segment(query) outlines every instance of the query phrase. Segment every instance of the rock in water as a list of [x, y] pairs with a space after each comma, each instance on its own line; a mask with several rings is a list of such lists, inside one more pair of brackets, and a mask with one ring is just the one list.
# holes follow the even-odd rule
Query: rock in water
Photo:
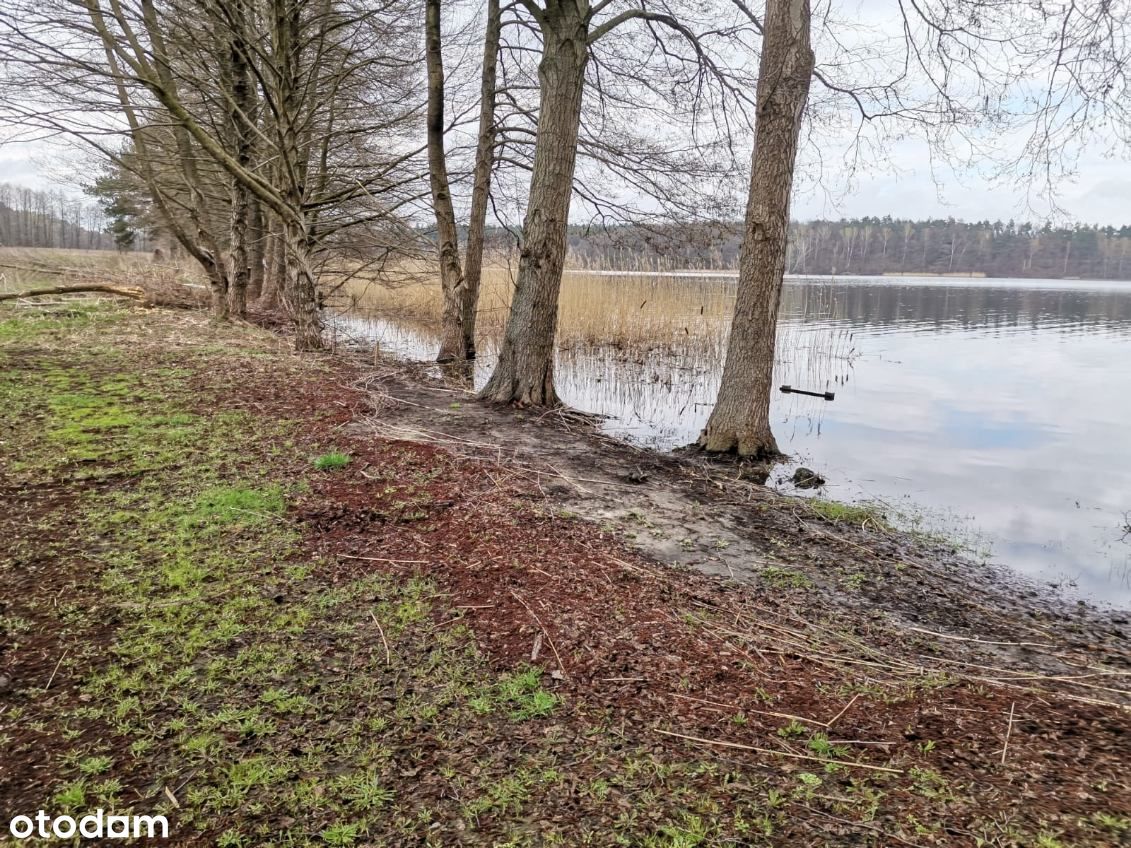
[[826, 482], [824, 478], [810, 469], [803, 467], [799, 467], [794, 473], [792, 477], [792, 482], [797, 488], [806, 489], [818, 488], [824, 486]]

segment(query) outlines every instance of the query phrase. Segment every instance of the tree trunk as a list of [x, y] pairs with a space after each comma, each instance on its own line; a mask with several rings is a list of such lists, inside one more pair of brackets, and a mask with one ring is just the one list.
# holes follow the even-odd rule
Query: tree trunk
[[231, 179], [231, 207], [230, 238], [228, 256], [228, 269], [229, 285], [228, 298], [231, 313], [240, 318], [245, 318], [247, 313], [247, 296], [250, 274], [248, 236], [250, 211], [249, 204], [249, 193], [237, 180]]
[[747, 208], [735, 311], [718, 399], [698, 444], [707, 450], [761, 458], [781, 456], [769, 424], [777, 320], [786, 256], [789, 212], [799, 134], [815, 61], [810, 45], [810, 0], [768, 0], [757, 90], [757, 111], [750, 194]]
[[206, 268], [209, 282], [211, 311], [212, 317], [218, 321], [227, 321], [230, 316], [229, 288], [227, 275], [222, 265], [217, 262]]
[[286, 271], [285, 252], [276, 215], [268, 213], [266, 217], [265, 235], [266, 243], [265, 274], [258, 305], [263, 309], [274, 310], [280, 306], [280, 296]]
[[323, 350], [322, 325], [308, 236], [303, 226], [287, 220], [284, 225], [285, 275], [282, 293], [283, 303], [293, 321], [296, 333], [295, 348], [300, 351]]
[[473, 175], [473, 185], [467, 239], [464, 277], [462, 326], [466, 356], [470, 359], [476, 356], [475, 332], [482, 273], [486, 216], [489, 199], [496, 133], [495, 122], [497, 68], [501, 26], [500, 0], [488, 0], [485, 42], [481, 82], [481, 93], [478, 140]]
[[560, 2], [552, 13], [548, 9], [542, 26], [543, 52], [539, 67], [540, 107], [536, 144], [527, 211], [524, 222], [518, 274], [498, 363], [480, 397], [497, 402], [514, 402], [520, 405], [554, 406], [559, 404], [553, 381], [554, 344], [558, 314], [558, 301], [566, 250], [568, 217], [576, 157], [585, 68], [588, 58], [588, 17], [574, 3]]
[[[173, 120], [172, 131], [177, 150], [177, 158], [191, 201], [188, 207], [189, 218], [195, 226], [198, 243], [204, 247], [205, 265], [212, 289], [212, 307], [215, 318], [226, 320], [229, 314], [227, 271], [217, 240], [196, 162], [196, 156], [187, 127], [180, 120]], [[162, 89], [175, 99], [179, 99], [168, 56], [163, 32], [159, 25], [157, 12], [153, 0], [142, 0], [141, 5], [143, 21], [152, 46], [154, 68]]]
[[264, 224], [264, 211], [261, 203], [256, 198], [250, 197], [251, 209], [249, 223], [249, 261], [250, 269], [247, 292], [247, 299], [253, 301], [259, 300], [263, 292], [265, 272], [266, 244], [266, 234]]
[[441, 342], [437, 360], [442, 363], [468, 358], [464, 343], [463, 321], [464, 281], [460, 262], [458, 232], [451, 196], [444, 143], [444, 96], [445, 80], [442, 55], [440, 0], [425, 0], [425, 29], [427, 76], [427, 106], [426, 125], [430, 186], [436, 223], [443, 301], [441, 328]]
[[310, 214], [306, 202], [306, 184], [310, 127], [304, 117], [303, 62], [308, 59], [303, 40], [303, 5], [289, 0], [276, 0], [271, 3], [271, 33], [273, 48], [280, 60], [274, 82], [276, 106], [272, 113], [279, 145], [279, 157], [274, 166], [276, 175], [282, 184], [282, 203], [279, 212], [285, 256], [285, 272], [280, 293], [283, 305], [295, 325], [297, 350], [319, 350], [323, 348], [320, 306], [312, 262], [312, 239]]
[[[228, 13], [231, 21], [231, 28], [228, 34], [227, 61], [221, 77], [228, 96], [228, 135], [237, 163], [241, 169], [250, 169], [252, 163], [255, 101], [255, 93], [248, 64], [248, 49], [244, 39], [246, 15], [244, 0], [231, 0]], [[247, 315], [247, 297], [250, 275], [249, 232], [251, 221], [251, 193], [245, 183], [234, 174], [229, 174], [230, 220], [228, 266], [230, 311], [241, 319]]]

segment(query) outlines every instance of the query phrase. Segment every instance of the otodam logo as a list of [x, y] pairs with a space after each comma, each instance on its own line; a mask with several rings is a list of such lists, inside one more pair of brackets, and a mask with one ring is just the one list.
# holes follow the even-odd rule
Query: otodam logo
[[17, 839], [27, 839], [32, 837], [69, 839], [78, 836], [90, 839], [107, 839], [168, 838], [168, 821], [164, 816], [130, 815], [119, 815], [107, 814], [101, 808], [93, 813], [77, 818], [65, 815], [53, 817], [41, 809], [34, 816], [18, 815], [12, 818], [9, 824], [9, 833]]

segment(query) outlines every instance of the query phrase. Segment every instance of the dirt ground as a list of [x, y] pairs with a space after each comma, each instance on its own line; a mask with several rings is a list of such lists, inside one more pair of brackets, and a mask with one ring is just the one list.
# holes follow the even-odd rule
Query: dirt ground
[[[350, 426], [351, 432], [384, 438], [402, 438], [443, 447], [446, 451], [520, 473], [564, 510], [594, 522], [652, 560], [747, 585], [802, 585], [813, 604], [881, 620], [910, 638], [925, 635], [953, 643], [954, 659], [981, 662], [994, 655], [1025, 668], [1071, 675], [1072, 661], [1065, 652], [1078, 651], [1075, 661], [1087, 664], [1098, 658], [1112, 665], [1111, 674], [1121, 677], [1131, 661], [1127, 612], [1063, 600], [1045, 588], [974, 558], [948, 540], [895, 531], [872, 509], [829, 509], [828, 502], [783, 496], [758, 483], [765, 470], [714, 462], [697, 453], [662, 454], [603, 436], [585, 415], [493, 407], [476, 402], [472, 393], [440, 377], [434, 368], [388, 362], [367, 370], [360, 382], [374, 411]], [[1036, 643], [1055, 644], [1055, 651], [1039, 650]]]
[[770, 492], [729, 467], [638, 450], [601, 437], [584, 417], [483, 406], [459, 387], [359, 351], [297, 358], [277, 335], [251, 327], [215, 327], [196, 312], [87, 305], [0, 311], [0, 456], [0, 539], [0, 814], [103, 807], [168, 814], [178, 845], [778, 845], [1102, 846], [1131, 844], [1129, 658], [1122, 615], [1062, 604], [933, 542], [896, 533], [871, 514], [830, 511]]

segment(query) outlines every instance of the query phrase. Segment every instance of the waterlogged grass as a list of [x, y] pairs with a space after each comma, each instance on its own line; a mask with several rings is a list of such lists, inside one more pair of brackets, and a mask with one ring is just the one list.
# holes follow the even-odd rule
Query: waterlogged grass
[[883, 509], [878, 504], [860, 503], [851, 503], [815, 498], [805, 499], [805, 504], [814, 512], [829, 521], [835, 523], [844, 523], [862, 527], [869, 526], [885, 529], [888, 525]]

